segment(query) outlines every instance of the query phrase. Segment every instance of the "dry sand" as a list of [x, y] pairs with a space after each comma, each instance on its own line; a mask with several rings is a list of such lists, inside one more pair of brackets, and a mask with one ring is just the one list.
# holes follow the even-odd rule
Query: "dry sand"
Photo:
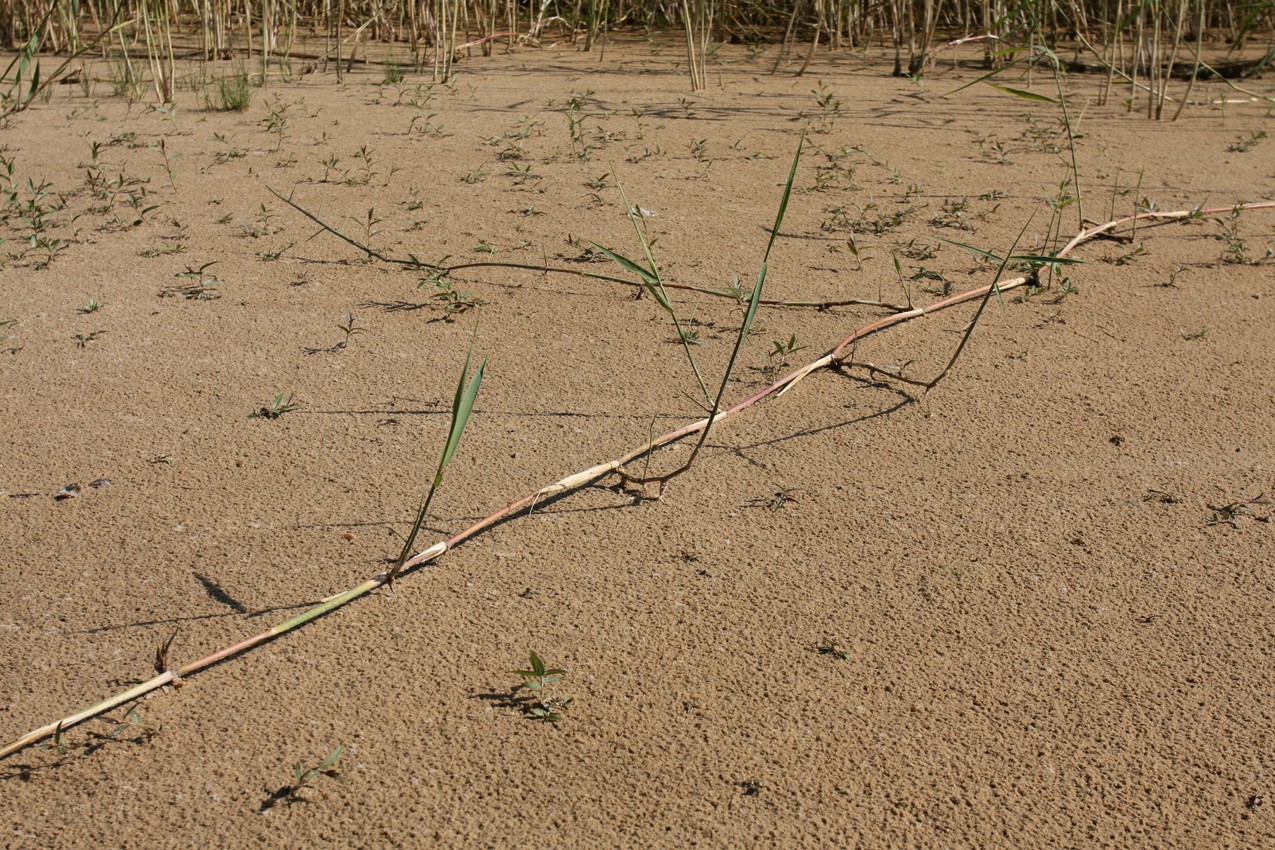
[[[1073, 287], [992, 303], [953, 374], [931, 394], [856, 370], [820, 373], [719, 427], [698, 464], [659, 500], [634, 500], [604, 481], [493, 528], [383, 592], [141, 702], [135, 727], [92, 721], [64, 735], [66, 753], [30, 748], [0, 762], [0, 847], [1275, 847], [1272, 510], [1257, 498], [1275, 489], [1275, 278], [1269, 266], [1222, 263], [1224, 215], [1082, 247]], [[701, 415], [681, 348], [659, 306], [622, 285], [511, 270], [470, 270], [455, 283], [483, 303], [450, 323], [421, 273], [367, 260], [270, 196], [271, 186], [359, 238], [391, 255], [572, 265], [590, 240], [639, 254], [614, 183], [645, 209], [669, 280], [713, 287], [754, 278], [800, 131], [813, 130], [769, 276], [770, 297], [932, 302], [945, 279], [957, 290], [988, 283], [994, 270], [944, 238], [1004, 252], [1030, 218], [1020, 250], [1042, 250], [1051, 222], [1045, 201], [1069, 174], [1057, 108], [978, 87], [941, 97], [979, 71], [945, 66], [922, 86], [890, 77], [881, 53], [820, 55], [805, 78], [724, 47], [708, 92], [689, 95], [673, 39], [661, 50], [612, 44], [604, 61], [564, 46], [460, 63], [454, 87], [382, 83], [382, 70], [357, 67], [339, 87], [330, 73], [258, 91], [246, 114], [210, 111], [188, 90], [171, 116], [71, 85], [7, 124], [2, 140], [25, 202], [28, 177], [66, 198], [52, 231], [69, 243], [45, 269], [36, 250], [9, 261], [0, 281], [0, 419], [0, 729], [6, 741], [150, 676], [159, 644], [182, 664], [257, 632], [381, 570], [438, 460], [452, 391], [473, 331], [489, 364], [476, 411], [429, 520], [428, 544], [530, 491]], [[1166, 210], [1273, 198], [1275, 138], [1241, 152], [1227, 148], [1270, 125], [1268, 107], [1211, 82], [1195, 91], [1181, 121], [1156, 123], [1097, 102], [1098, 77], [1069, 79], [1087, 219], [1130, 213], [1144, 196]], [[795, 335], [802, 364], [883, 311], [766, 309], [728, 394], [734, 400], [762, 386], [773, 342]], [[872, 337], [855, 356], [927, 379], [948, 359], [973, 308], [963, 307]], [[530, 649], [569, 671], [555, 692], [574, 697], [558, 725], [535, 723], [507, 701]], [[734, 303], [680, 292], [706, 375], [717, 381], [741, 314]], [[341, 745], [340, 772], [261, 812], [268, 797]], [[1251, 211], [1236, 226], [1253, 258], [1267, 251], [1275, 213]], [[214, 260], [216, 300], [159, 297]], [[276, 420], [247, 417], [282, 392], [300, 405]], [[32, 230], [10, 213], [3, 250], [20, 254]], [[574, 97], [590, 151], [572, 147], [567, 109]], [[840, 102], [840, 113], [816, 118], [819, 85]], [[655, 457], [661, 470], [687, 457], [685, 444]], [[338, 349], [347, 310], [363, 330]], [[266, 128], [272, 110], [287, 119], [282, 136]]]

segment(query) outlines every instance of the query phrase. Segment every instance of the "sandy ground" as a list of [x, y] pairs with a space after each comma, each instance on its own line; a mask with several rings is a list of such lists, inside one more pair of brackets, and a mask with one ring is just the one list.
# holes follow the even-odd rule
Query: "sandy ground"
[[[1260, 260], [1275, 235], [1271, 210], [1152, 227], [1080, 248], [1069, 286], [992, 302], [952, 375], [929, 394], [859, 368], [821, 372], [721, 426], [661, 501], [634, 499], [608, 479], [498, 525], [384, 591], [140, 702], [128, 725], [94, 721], [0, 762], [0, 847], [1275, 847], [1272, 511], [1262, 497], [1275, 491], [1275, 275]], [[16, 192], [4, 224], [0, 343], [0, 732], [7, 741], [152, 675], [156, 649], [171, 637], [170, 662], [183, 664], [264, 629], [382, 570], [438, 462], [451, 396], [471, 338], [489, 364], [475, 413], [428, 521], [427, 544], [537, 488], [701, 416], [695, 384], [666, 314], [629, 287], [558, 274], [475, 268], [453, 278], [472, 308], [450, 318], [423, 273], [365, 258], [274, 198], [270, 186], [386, 255], [621, 270], [576, 262], [591, 241], [640, 255], [615, 184], [644, 209], [668, 280], [711, 287], [754, 278], [800, 133], [810, 138], [770, 269], [769, 298], [919, 302], [989, 282], [995, 269], [945, 239], [1003, 253], [1047, 250], [1053, 198], [1070, 172], [1058, 107], [979, 87], [942, 97], [980, 72], [946, 65], [922, 86], [889, 77], [882, 53], [819, 55], [804, 78], [726, 46], [705, 93], [689, 94], [673, 39], [664, 48], [612, 45], [603, 63], [566, 46], [463, 62], [451, 87], [357, 67], [340, 87], [330, 72], [257, 91], [247, 113], [217, 112], [186, 87], [173, 114], [72, 85], [8, 123], [1, 138]], [[1149, 202], [1166, 211], [1273, 198], [1275, 157], [1268, 106], [1215, 83], [1199, 86], [1178, 123], [1155, 123], [1098, 99], [1098, 78], [1069, 79], [1085, 218], [1101, 222]], [[792, 336], [799, 366], [886, 310], [766, 308], [727, 393], [734, 400], [760, 388]], [[973, 308], [962, 307], [871, 337], [854, 357], [928, 380], [949, 359]], [[675, 299], [709, 383], [719, 380], [741, 313], [734, 302], [680, 291]], [[537, 723], [510, 700], [530, 650], [568, 671], [550, 693], [573, 698], [558, 724]], [[339, 779], [322, 776], [287, 800], [295, 762], [311, 768], [340, 746]], [[283, 393], [299, 406], [275, 419], [248, 416]], [[687, 458], [683, 444], [655, 456], [657, 470]], [[1060, 229], [1073, 234], [1079, 210], [1067, 205]]]

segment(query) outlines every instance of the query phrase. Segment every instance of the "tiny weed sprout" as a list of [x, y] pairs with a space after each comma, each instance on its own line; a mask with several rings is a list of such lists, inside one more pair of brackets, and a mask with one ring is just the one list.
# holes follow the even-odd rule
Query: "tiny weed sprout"
[[798, 344], [796, 334], [791, 334], [786, 342], [782, 340], [772, 340], [772, 349], [768, 356], [773, 371], [789, 366], [789, 358], [796, 353], [805, 350], [807, 346]]
[[439, 302], [444, 309], [444, 319], [448, 322], [454, 321], [456, 316], [481, 306], [484, 302], [467, 291], [462, 291], [455, 289], [453, 284], [445, 275], [439, 274], [421, 280], [418, 285], [433, 281], [435, 288], [435, 293], [431, 296], [432, 300]]
[[180, 296], [188, 300], [213, 300], [219, 297], [217, 289], [222, 283], [214, 274], [207, 273], [207, 269], [216, 264], [216, 260], [201, 265], [198, 269], [188, 266], [185, 272], [175, 273], [174, 277], [188, 282], [161, 291], [158, 296], [162, 298]]
[[87, 304], [79, 310], [83, 314], [91, 314], [97, 312], [103, 308], [104, 303], [94, 298], [89, 298]]
[[344, 337], [342, 341], [338, 344], [338, 348], [344, 348], [353, 336], [359, 334], [364, 333], [364, 329], [355, 325], [355, 318], [351, 310], [346, 312], [344, 322], [337, 325], [338, 329], [343, 333]]
[[335, 767], [344, 753], [344, 746], [337, 748], [319, 763], [307, 768], [302, 761], [297, 761], [294, 765], [294, 781], [276, 790], [262, 803], [259, 811], [264, 814], [281, 802], [291, 804], [307, 801], [300, 795], [304, 789], [313, 785], [320, 777], [339, 778], [340, 774]]
[[1269, 500], [1263, 494], [1251, 499], [1239, 500], [1222, 505], [1208, 505], [1211, 512], [1210, 516], [1206, 519], [1206, 526], [1227, 525], [1236, 530], [1240, 529], [1239, 520], [1246, 517], [1261, 523], [1271, 523], [1271, 516], [1267, 514], [1259, 514], [1254, 511], [1254, 506], [1264, 506], [1269, 504]]
[[1227, 148], [1227, 152], [1240, 153], [1247, 153], [1257, 146], [1259, 142], [1267, 137], [1266, 131], [1258, 131], [1246, 136], [1240, 136], [1236, 141], [1229, 144]]
[[546, 723], [556, 723], [562, 721], [561, 711], [565, 709], [572, 700], [570, 696], [549, 696], [546, 690], [561, 682], [568, 671], [562, 668], [549, 668], [535, 651], [530, 651], [529, 656], [530, 668], [512, 671], [513, 674], [521, 677], [523, 681], [513, 689], [515, 694], [520, 690], [528, 692], [528, 696], [519, 700], [524, 712], [529, 718]]
[[785, 504], [794, 503], [798, 501], [794, 494], [801, 491], [799, 488], [793, 488], [789, 487], [776, 489], [767, 501], [766, 508], [771, 511], [779, 511]]
[[829, 640], [818, 646], [818, 654], [844, 661], [850, 659], [850, 653], [839, 643], [835, 641]]
[[277, 394], [269, 405], [260, 407], [249, 416], [249, 418], [258, 418], [270, 420], [277, 420], [285, 414], [299, 409], [300, 405], [293, 400], [293, 394]]
[[76, 334], [74, 339], [78, 348], [83, 348], [87, 347], [88, 343], [92, 342], [100, 337], [106, 331], [102, 330], [97, 330], [89, 333]]
[[149, 725], [144, 722], [140, 713], [134, 704], [127, 710], [123, 718], [118, 720], [107, 717], [102, 718], [108, 723], [114, 726], [113, 730], [107, 735], [107, 739], [117, 739], [128, 732], [137, 732], [138, 737], [130, 739], [134, 742], [139, 743], [146, 741], [160, 733], [161, 729]]

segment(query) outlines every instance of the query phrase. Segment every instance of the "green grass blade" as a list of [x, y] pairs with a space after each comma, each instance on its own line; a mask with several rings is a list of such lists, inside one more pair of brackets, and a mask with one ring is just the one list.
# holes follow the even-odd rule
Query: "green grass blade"
[[1006, 259], [998, 255], [993, 253], [970, 245], [941, 237], [938, 237], [940, 240], [969, 251], [988, 260], [999, 263]]
[[1051, 103], [1058, 103], [1055, 99], [1039, 94], [1006, 86], [990, 83], [986, 83], [991, 87], [1000, 91], [1022, 98], [1030, 100]]
[[652, 284], [658, 282], [658, 278], [649, 270], [624, 256], [595, 242], [590, 242], [592, 246], [616, 263], [627, 270], [639, 276], [648, 287]]
[[770, 254], [781, 227], [791, 195], [799, 162], [801, 158], [805, 141], [805, 135], [803, 131], [793, 160], [777, 214], [776, 219], [763, 259], [763, 270], [768, 262]]
[[[962, 85], [941, 96], [943, 97], [949, 97], [1007, 71], [1023, 60], [1020, 57], [999, 68], [982, 75], [969, 82]], [[1004, 53], [1010, 53], [1017, 52], [1018, 48], [1012, 48]]]
[[434, 479], [419, 506], [411, 528], [398, 557], [388, 573], [388, 581], [391, 585], [405, 562], [411, 557], [417, 536], [423, 526], [434, 495], [443, 482], [445, 468], [454, 455], [473, 408], [487, 363], [485, 357], [470, 380], [469, 369], [472, 358], [473, 344], [472, 340], [454, 398], [449, 433]]
[[663, 289], [658, 267], [644, 228], [640, 223], [641, 215], [635, 205], [630, 204], [622, 186], [618, 186], [619, 191], [626, 213], [629, 217], [644, 251], [655, 286]]
[[[472, 357], [473, 340], [467, 355], [463, 371], [457, 386], [452, 407], [451, 424], [447, 441], [439, 465], [440, 475], [455, 453], [471, 413], [487, 363], [485, 357], [471, 380], [469, 376], [469, 369]], [[475, 338], [477, 331], [477, 325], [475, 325]]]

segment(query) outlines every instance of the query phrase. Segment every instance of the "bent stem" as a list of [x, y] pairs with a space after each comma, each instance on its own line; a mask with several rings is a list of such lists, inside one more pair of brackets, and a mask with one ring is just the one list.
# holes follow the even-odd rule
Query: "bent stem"
[[662, 498], [668, 482], [690, 469], [697, 459], [720, 409], [732, 373], [743, 345], [753, 325], [767, 276], [769, 258], [786, 212], [805, 141], [803, 134], [795, 155], [777, 214], [758, 274], [758, 280], [752, 291], [748, 306], [717, 394], [714, 399], [711, 410], [694, 448], [685, 463], [671, 472], [656, 476], [633, 476], [621, 469], [617, 470], [623, 482], [641, 485], [654, 482], [659, 484], [658, 498]]
[[[502, 261], [482, 261], [452, 264], [426, 262], [410, 254], [407, 258], [393, 257], [364, 244], [328, 223], [287, 196], [267, 187], [274, 196], [316, 224], [325, 231], [362, 252], [369, 258], [406, 269], [424, 271], [441, 279], [455, 272], [473, 269], [509, 269], [571, 276], [642, 289], [647, 285], [640, 272], [638, 281], [578, 269], [542, 264], [521, 263]], [[760, 300], [762, 307], [808, 308], [822, 311], [837, 307], [858, 306], [875, 307], [894, 312], [904, 312], [911, 307], [869, 299], [850, 298], [815, 301]], [[692, 292], [713, 297], [736, 300], [738, 296], [733, 292], [662, 280], [663, 289]]]
[[[1, 759], [126, 703], [140, 698], [177, 680], [252, 649], [324, 615], [385, 584], [389, 573], [381, 572], [357, 586], [329, 598], [305, 612], [273, 628], [176, 669], [167, 670], [145, 682], [55, 722], [33, 730], [0, 749]], [[597, 481], [642, 455], [702, 430], [710, 424], [705, 418], [648, 441], [618, 458], [594, 465], [524, 495], [468, 527], [407, 559], [400, 567], [400, 577], [416, 566], [435, 560], [449, 550], [495, 524], [544, 499], [559, 496]], [[927, 305], [884, 317], [854, 331], [823, 355], [713, 417], [717, 423], [769, 397], [781, 395], [814, 371], [836, 365], [846, 349], [866, 337], [889, 328], [997, 292], [1003, 293], [1028, 284], [1033, 279], [1030, 275], [994, 282]], [[1080, 231], [1055, 257], [1063, 258], [1079, 246], [1125, 224], [1141, 220], [1163, 222], [1194, 219], [1201, 215], [1227, 213], [1233, 210], [1275, 209], [1275, 200], [1204, 209], [1200, 208], [1173, 212], [1147, 212], [1121, 218]]]

